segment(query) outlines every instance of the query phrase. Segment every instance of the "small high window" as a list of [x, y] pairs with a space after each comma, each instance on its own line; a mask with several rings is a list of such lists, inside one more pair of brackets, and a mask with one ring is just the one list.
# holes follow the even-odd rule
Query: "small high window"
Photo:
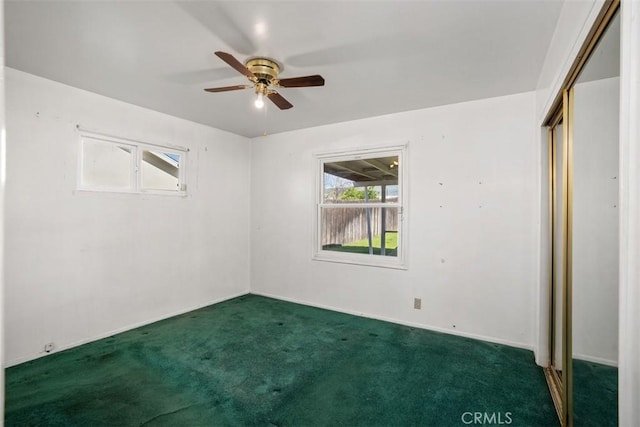
[[405, 251], [403, 228], [403, 208], [404, 204], [403, 191], [403, 182], [405, 158], [405, 146], [373, 150], [363, 150], [337, 154], [332, 153], [318, 156], [319, 172], [319, 182], [317, 206], [317, 229], [315, 258], [322, 260], [401, 268], [404, 267]]
[[80, 162], [79, 189], [88, 190], [141, 193], [145, 192], [184, 195], [186, 191], [184, 168], [187, 150], [167, 147], [156, 146], [117, 138], [98, 135], [82, 134], [80, 141]]

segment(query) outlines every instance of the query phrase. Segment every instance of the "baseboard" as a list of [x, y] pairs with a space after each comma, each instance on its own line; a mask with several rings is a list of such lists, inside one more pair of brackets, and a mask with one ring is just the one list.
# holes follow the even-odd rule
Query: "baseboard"
[[160, 316], [103, 333], [90, 338], [73, 342], [69, 344], [63, 345], [55, 349], [55, 351], [49, 353], [41, 352], [31, 355], [11, 360], [5, 363], [5, 367], [9, 367], [37, 359], [82, 345], [97, 341], [108, 337], [170, 318], [225, 301], [249, 294], [249, 289], [242, 292], [210, 301], [183, 309], [164, 315]]
[[476, 334], [429, 325], [423, 324], [366, 313], [320, 304], [313, 302], [295, 299], [252, 290], [251, 294], [309, 306], [328, 310], [378, 320], [438, 332], [444, 333], [457, 336], [509, 346], [533, 351], [533, 345]]
[[575, 359], [581, 360], [583, 361], [596, 363], [613, 367], [618, 367], [618, 361], [598, 357], [579, 354], [574, 354], [573, 357]]

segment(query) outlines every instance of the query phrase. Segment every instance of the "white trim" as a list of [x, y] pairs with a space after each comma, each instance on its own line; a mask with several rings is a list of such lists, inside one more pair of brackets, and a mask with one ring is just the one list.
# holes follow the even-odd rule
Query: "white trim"
[[140, 149], [143, 148], [137, 145], [133, 156], [133, 163], [130, 170], [133, 176], [131, 177], [134, 187], [133, 189], [135, 193], [141, 192], [142, 186], [142, 169], [143, 153], [144, 149]]
[[6, 134], [5, 111], [5, 54], [4, 31], [5, 27], [4, 20], [4, 2], [0, 2], [0, 425], [4, 424], [5, 380], [5, 315], [4, 300], [5, 279], [4, 262], [5, 258], [4, 254], [5, 250], [5, 220], [4, 216], [6, 175]]
[[371, 202], [367, 203], [320, 203], [321, 208], [385, 208], [401, 208], [403, 204], [395, 202]]
[[320, 253], [314, 254], [311, 261], [331, 262], [336, 263], [385, 268], [404, 270], [408, 270], [408, 266], [398, 261], [399, 257], [351, 253], [336, 251], [324, 250]]
[[33, 360], [86, 344], [97, 341], [141, 327], [200, 309], [246, 295], [250, 294], [248, 290], [220, 298], [201, 304], [199, 304], [164, 315], [159, 316], [109, 331], [109, 332], [102, 333], [90, 338], [84, 339], [60, 346], [50, 353], [41, 352], [27, 356], [20, 357], [7, 362], [5, 367], [10, 367]]
[[[534, 351], [536, 364], [543, 367], [548, 367], [550, 363], [549, 332], [550, 325], [549, 312], [550, 308], [549, 281], [550, 259], [552, 242], [549, 241], [549, 228], [552, 222], [551, 218], [542, 219], [549, 216], [550, 207], [548, 197], [543, 198], [543, 194], [548, 195], [549, 189], [543, 191], [544, 186], [549, 187], [549, 167], [547, 158], [549, 145], [547, 128], [539, 127], [537, 170], [537, 189], [540, 207], [537, 212], [537, 222], [539, 229], [537, 236], [537, 244], [538, 250], [536, 254], [537, 258], [538, 271], [536, 295], [537, 296], [534, 328], [535, 336], [535, 342]], [[543, 227], [546, 221], [547, 226]], [[544, 163], [547, 167], [543, 168]]]
[[637, 407], [640, 400], [640, 214], [640, 44], [640, 2], [633, 0], [622, 0], [621, 9], [621, 45], [620, 118], [620, 232], [619, 325], [619, 381], [618, 394], [619, 426], [640, 426], [640, 412]]
[[[408, 226], [407, 214], [408, 210], [407, 196], [408, 180], [408, 161], [409, 141], [396, 142], [372, 146], [343, 148], [339, 150], [328, 150], [318, 151], [313, 153], [314, 168], [312, 168], [315, 174], [313, 194], [314, 194], [314, 235], [312, 241], [312, 260], [319, 261], [398, 269], [408, 270], [407, 242]], [[398, 252], [398, 256], [388, 256], [350, 253], [337, 251], [323, 250], [321, 246], [322, 225], [321, 218], [322, 209], [341, 208], [363, 208], [365, 207], [378, 208], [376, 207], [399, 208]], [[324, 185], [323, 163], [350, 160], [365, 158], [386, 157], [390, 155], [397, 155], [400, 165], [398, 180], [398, 202], [348, 203], [323, 203]]]
[[357, 316], [407, 326], [468, 338], [488, 342], [529, 350], [533, 352], [533, 346], [529, 344], [471, 333], [461, 332], [461, 331], [413, 322], [382, 316], [340, 308], [292, 298], [279, 296], [267, 293], [251, 291], [251, 294], [303, 305]]
[[323, 161], [342, 160], [346, 156], [356, 153], [363, 156], [353, 158], [369, 157], [370, 155], [385, 154], [393, 150], [401, 151], [407, 148], [410, 141], [406, 140], [399, 141], [397, 140], [373, 145], [349, 147], [338, 149], [325, 149], [312, 152], [314, 159], [322, 159]]
[[91, 138], [115, 141], [131, 145], [141, 145], [156, 148], [180, 151], [189, 152], [189, 148], [170, 143], [160, 144], [150, 142], [137, 139], [134, 139], [123, 137], [113, 134], [85, 129], [79, 125], [76, 125], [76, 129], [80, 134]]
[[167, 191], [159, 190], [130, 191], [122, 190], [106, 190], [95, 188], [76, 188], [71, 193], [75, 195], [94, 195], [99, 194], [102, 196], [113, 195], [138, 198], [141, 196], [166, 196], [168, 195], [174, 198], [187, 198], [189, 195], [184, 192], [180, 192], [165, 190]]

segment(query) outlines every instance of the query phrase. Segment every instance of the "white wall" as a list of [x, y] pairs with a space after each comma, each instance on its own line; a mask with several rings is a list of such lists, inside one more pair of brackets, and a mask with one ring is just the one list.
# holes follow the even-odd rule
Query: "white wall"
[[[527, 93], [385, 116], [274, 135], [253, 139], [251, 228], [252, 292], [300, 302], [525, 347], [533, 345], [533, 305], [537, 265], [537, 174], [538, 148], [535, 143], [535, 93]], [[321, 150], [354, 148], [409, 141], [408, 271], [333, 263], [311, 260], [314, 210], [314, 172], [313, 153]], [[413, 310], [413, 297], [422, 298], [422, 310]]]
[[[45, 343], [54, 342], [58, 348], [67, 347], [247, 292], [249, 288], [249, 191], [250, 141], [245, 138], [104, 97], [7, 68], [7, 125], [8, 155], [6, 199], [6, 290], [5, 294], [7, 361], [13, 364], [42, 355]], [[76, 124], [86, 129], [146, 142], [188, 147], [187, 175], [188, 197], [76, 192], [79, 135]]]
[[573, 202], [572, 299], [572, 335], [573, 357], [618, 366], [618, 271], [619, 267], [618, 244], [619, 201], [618, 196], [619, 174], [618, 162], [619, 128], [619, 77], [579, 83], [575, 85], [573, 140]]

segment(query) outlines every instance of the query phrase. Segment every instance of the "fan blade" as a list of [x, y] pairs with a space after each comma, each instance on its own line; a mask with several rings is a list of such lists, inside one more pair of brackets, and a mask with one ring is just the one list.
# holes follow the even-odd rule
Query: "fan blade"
[[289, 109], [293, 107], [293, 105], [278, 93], [274, 91], [267, 94], [267, 96], [278, 108], [282, 110]]
[[246, 68], [246, 66], [239, 61], [232, 55], [228, 53], [220, 51], [216, 51], [215, 54], [217, 56], [237, 71], [251, 79], [255, 79], [257, 77], [253, 73]]
[[220, 87], [214, 88], [210, 88], [204, 89], [205, 91], [214, 93], [221, 92], [232, 91], [246, 89], [252, 87], [251, 85], [238, 85], [234, 86]]
[[325, 82], [324, 78], [319, 75], [309, 75], [311, 76], [298, 77], [281, 79], [278, 81], [278, 85], [284, 87], [290, 88], [301, 87], [320, 86], [324, 86]]

